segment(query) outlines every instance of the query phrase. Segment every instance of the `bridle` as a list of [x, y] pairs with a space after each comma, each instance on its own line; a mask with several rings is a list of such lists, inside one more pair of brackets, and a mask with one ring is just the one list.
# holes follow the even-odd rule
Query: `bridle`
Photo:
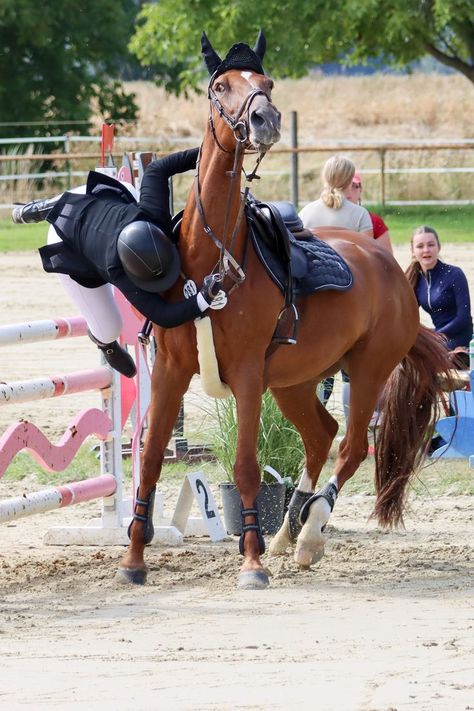
[[[205, 216], [200, 194], [199, 168], [201, 156], [202, 145], [199, 154], [194, 185], [196, 206], [200, 216], [204, 231], [213, 241], [219, 250], [219, 258], [213, 271], [216, 275], [216, 281], [221, 282], [227, 277], [233, 282], [231, 288], [227, 290], [228, 295], [245, 280], [245, 271], [248, 243], [246, 243], [242, 267], [234, 258], [232, 252], [241, 223], [248, 194], [249, 187], [245, 188], [242, 194], [238, 213], [229, 241], [228, 236], [228, 220], [232, 199], [239, 175], [237, 168], [241, 157], [250, 146], [249, 140], [250, 130], [250, 109], [255, 98], [260, 95], [265, 97], [272, 106], [271, 98], [264, 90], [254, 86], [246, 96], [235, 116], [231, 116], [223, 106], [212, 87], [215, 77], [210, 80], [208, 91], [208, 96], [210, 103], [209, 123], [212, 136], [215, 143], [222, 152], [234, 154], [234, 160], [233, 169], [227, 173], [230, 179], [227, 197], [227, 202], [223, 234], [220, 240], [209, 225]], [[219, 140], [215, 128], [213, 116], [213, 108], [232, 131], [236, 142], [234, 151], [224, 147]], [[244, 173], [246, 181], [250, 182], [254, 179], [260, 179], [256, 172], [267, 151], [258, 149], [258, 155], [254, 169], [250, 174]]]
[[243, 101], [236, 115], [231, 117], [225, 109], [212, 88], [213, 80], [212, 78], [208, 88], [208, 97], [210, 102], [211, 108], [209, 119], [212, 134], [216, 143], [223, 152], [232, 152], [222, 146], [217, 137], [212, 115], [212, 107], [216, 110], [218, 114], [231, 129], [234, 135], [237, 146], [244, 144], [244, 148], [249, 148], [249, 117], [251, 105], [256, 96], [263, 95], [271, 105], [272, 103], [270, 97], [265, 91], [254, 86]]

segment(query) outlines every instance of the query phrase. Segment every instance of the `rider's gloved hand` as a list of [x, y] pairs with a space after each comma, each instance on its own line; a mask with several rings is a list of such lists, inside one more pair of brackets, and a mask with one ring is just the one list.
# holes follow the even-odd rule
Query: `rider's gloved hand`
[[222, 278], [219, 274], [210, 274], [204, 278], [200, 293], [211, 309], [217, 310], [223, 308], [227, 302], [227, 296], [224, 290], [221, 288]]
[[216, 310], [221, 309], [227, 304], [227, 295], [225, 291], [220, 288], [221, 284], [221, 277], [215, 274], [211, 274], [204, 278], [202, 286], [198, 293], [195, 282], [191, 280], [186, 281], [183, 290], [185, 298], [190, 298], [197, 294], [198, 304], [202, 313], [209, 308]]

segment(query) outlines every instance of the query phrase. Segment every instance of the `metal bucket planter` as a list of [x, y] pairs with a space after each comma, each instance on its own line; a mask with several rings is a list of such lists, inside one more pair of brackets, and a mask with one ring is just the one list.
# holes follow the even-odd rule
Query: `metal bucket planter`
[[[257, 498], [257, 503], [262, 533], [272, 535], [278, 531], [283, 522], [285, 501], [286, 486], [282, 481], [269, 484], [262, 482]], [[241, 502], [240, 495], [234, 483], [223, 482], [219, 484], [224, 516], [224, 522], [227, 532], [232, 535], [241, 535]]]

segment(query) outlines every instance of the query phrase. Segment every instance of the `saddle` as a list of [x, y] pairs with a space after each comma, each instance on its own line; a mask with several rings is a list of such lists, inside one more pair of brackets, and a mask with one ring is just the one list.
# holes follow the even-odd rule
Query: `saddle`
[[346, 262], [332, 247], [305, 229], [292, 202], [271, 202], [265, 203], [252, 200], [248, 204], [247, 214], [252, 242], [261, 261], [268, 273], [285, 295], [292, 295], [296, 298], [321, 291], [333, 289], [344, 291], [352, 286], [352, 274]]
[[[352, 274], [346, 262], [332, 247], [305, 228], [292, 203], [284, 201], [262, 203], [249, 194], [245, 206], [245, 211], [251, 240], [257, 255], [270, 277], [283, 293], [285, 298], [285, 305], [280, 313], [272, 341], [273, 344], [296, 344], [298, 315], [295, 303], [297, 298], [321, 291], [333, 289], [343, 291], [351, 288], [353, 279]], [[173, 241], [178, 243], [183, 210], [173, 217]], [[274, 350], [267, 352], [268, 357]]]
[[289, 202], [259, 202], [252, 197], [247, 201], [246, 212], [250, 236], [258, 257], [269, 275], [285, 296], [285, 306], [280, 313], [272, 340], [267, 353], [267, 358], [279, 344], [296, 344], [298, 313], [294, 302], [299, 297], [330, 289], [343, 291], [352, 287], [352, 274], [346, 262], [335, 250], [304, 227], [293, 204]]

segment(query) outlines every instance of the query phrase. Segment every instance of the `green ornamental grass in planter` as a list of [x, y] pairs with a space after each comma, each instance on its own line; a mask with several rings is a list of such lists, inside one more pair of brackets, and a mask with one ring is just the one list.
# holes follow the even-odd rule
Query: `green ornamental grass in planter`
[[[293, 425], [286, 420], [277, 406], [270, 392], [268, 391], [263, 394], [257, 450], [257, 459], [262, 475], [262, 482], [257, 499], [263, 533], [274, 534], [280, 528], [288, 501], [301, 473], [304, 459], [303, 446], [299, 435]], [[216, 400], [217, 429], [213, 435], [212, 449], [214, 454], [226, 473], [228, 481], [219, 484], [224, 513], [224, 520], [228, 533], [236, 535], [241, 534], [240, 496], [233, 481], [233, 466], [235, 461], [237, 438], [237, 423], [235, 401], [232, 397], [225, 400]]]

